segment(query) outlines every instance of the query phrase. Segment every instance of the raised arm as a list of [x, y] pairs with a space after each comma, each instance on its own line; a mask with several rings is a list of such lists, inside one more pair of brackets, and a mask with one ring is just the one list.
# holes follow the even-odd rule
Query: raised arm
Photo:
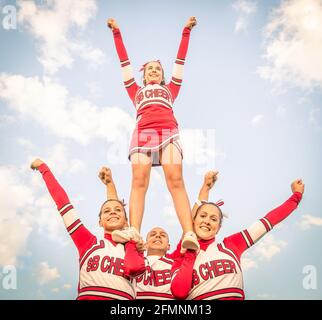
[[99, 173], [99, 177], [102, 182], [106, 187], [106, 192], [107, 200], [114, 199], [120, 200], [119, 199], [117, 193], [116, 187], [113, 180], [112, 175], [111, 169], [103, 166]]
[[196, 17], [190, 17], [187, 22], [183, 30], [180, 44], [176, 59], [174, 65], [171, 80], [167, 86], [172, 94], [172, 98], [175, 99], [178, 95], [182, 83], [183, 75], [183, 69], [188, 48], [190, 36], [191, 29], [197, 24]]
[[253, 245], [267, 233], [276, 225], [285, 219], [296, 209], [302, 198], [304, 191], [304, 183], [300, 179], [293, 182], [291, 186], [292, 192], [293, 192], [292, 196], [281, 205], [268, 213], [262, 218], [246, 229], [229, 237], [225, 238], [223, 242], [226, 247], [230, 249], [236, 254], [239, 260], [244, 251]]
[[75, 211], [65, 191], [60, 185], [47, 165], [40, 159], [35, 159], [31, 165], [31, 169], [38, 170], [41, 174], [46, 184], [48, 190], [51, 196], [55, 202], [58, 210], [63, 219], [66, 228], [77, 248], [80, 256], [81, 257], [96, 240], [96, 237], [89, 232], [84, 226]]
[[[198, 201], [202, 201], [203, 200], [208, 201], [209, 197], [209, 193], [210, 191], [213, 187], [218, 178], [218, 171], [209, 171], [205, 174], [203, 183], [199, 192], [198, 199]], [[196, 200], [192, 209], [192, 216], [194, 217], [199, 206], [199, 205]]]
[[139, 87], [135, 82], [133, 70], [131, 65], [123, 42], [121, 33], [117, 23], [115, 19], [108, 19], [107, 23], [108, 27], [112, 30], [117, 53], [120, 61], [124, 85], [132, 101], [134, 102], [135, 95]]

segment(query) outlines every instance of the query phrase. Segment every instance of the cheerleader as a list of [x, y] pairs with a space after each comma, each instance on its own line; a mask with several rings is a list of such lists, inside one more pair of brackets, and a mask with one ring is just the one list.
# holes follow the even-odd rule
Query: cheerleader
[[[243, 276], [240, 262], [242, 254], [253, 245], [276, 225], [289, 216], [297, 207], [302, 198], [304, 187], [302, 180], [296, 180], [291, 185], [292, 193], [291, 197], [280, 206], [271, 211], [248, 228], [242, 231], [227, 237], [220, 243], [216, 241], [216, 235], [220, 230], [224, 216], [220, 207], [224, 203], [221, 201], [216, 203], [208, 202], [209, 191], [216, 179], [215, 173], [211, 173], [206, 180], [200, 192], [199, 197], [195, 205], [193, 222], [200, 246], [199, 253], [189, 250], [184, 254], [180, 254], [180, 246], [170, 257], [175, 259], [173, 266], [173, 277], [171, 285], [171, 289], [172, 293], [176, 299], [201, 300], [223, 299], [236, 300], [243, 300], [245, 297], [244, 293]], [[214, 179], [210, 179], [212, 174]]]
[[[171, 280], [171, 272], [173, 261], [167, 257], [167, 253], [170, 247], [168, 234], [162, 227], [153, 227], [148, 233], [146, 239], [146, 243], [144, 244], [142, 239], [136, 242], [133, 239], [125, 244], [124, 268], [126, 275], [130, 277], [136, 291], [136, 299], [153, 300], [174, 300], [170, 290]], [[117, 199], [117, 193], [110, 168], [104, 167], [99, 171], [99, 178], [107, 186], [107, 200], [112, 198]], [[147, 254], [145, 258], [143, 252], [145, 248]]]
[[188, 47], [191, 29], [197, 24], [195, 17], [191, 17], [187, 22], [183, 30], [182, 37], [170, 82], [166, 85], [164, 75], [164, 70], [159, 60], [146, 62], [142, 67], [143, 75], [143, 86], [139, 86], [135, 81], [133, 73], [117, 22], [113, 18], [107, 21], [108, 26], [112, 31], [117, 52], [120, 60], [124, 84], [129, 96], [137, 111], [137, 120], [136, 127], [133, 133], [129, 153], [129, 158], [132, 164], [132, 182], [130, 198], [130, 227], [122, 231], [118, 230], [113, 233], [113, 239], [118, 242], [124, 243], [139, 236], [144, 210], [145, 197], [147, 190], [152, 166], [162, 165], [167, 185], [172, 197], [177, 215], [183, 230], [182, 249], [198, 250], [199, 246], [192, 224], [191, 210], [183, 179], [182, 166], [182, 152], [179, 137], [178, 124], [173, 113], [173, 104], [178, 95], [182, 82], [183, 68]]
[[116, 243], [112, 240], [111, 234], [114, 230], [123, 228], [127, 224], [127, 220], [123, 202], [118, 201], [116, 191], [113, 185], [107, 185], [107, 190], [111, 192], [109, 199], [102, 204], [99, 214], [99, 224], [104, 230], [104, 239], [99, 239], [90, 232], [83, 224], [79, 218], [65, 191], [60, 185], [47, 165], [41, 159], [36, 159], [31, 163], [31, 168], [40, 172], [49, 192], [56, 204], [58, 210], [63, 220], [68, 233], [69, 233], [79, 253], [79, 271], [78, 300], [134, 300], [136, 295], [135, 290], [129, 278], [125, 273], [124, 268], [124, 258], [125, 254], [124, 245]]

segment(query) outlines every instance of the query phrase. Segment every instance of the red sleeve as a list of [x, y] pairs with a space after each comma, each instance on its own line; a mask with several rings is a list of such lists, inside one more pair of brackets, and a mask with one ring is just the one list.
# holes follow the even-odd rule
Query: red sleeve
[[181, 257], [181, 252], [180, 254], [182, 240], [180, 240], [176, 248], [173, 252], [169, 254], [167, 252], [166, 257], [173, 260], [174, 260], [180, 257]]
[[183, 256], [176, 258], [172, 266], [171, 273], [173, 274], [171, 284], [171, 292], [174, 297], [179, 300], [183, 300], [187, 298], [191, 289], [192, 285], [192, 277], [194, 264], [197, 256], [196, 251], [188, 250]]
[[183, 69], [188, 48], [189, 44], [190, 34], [191, 30], [189, 28], [185, 27], [183, 31], [181, 40], [175, 63], [173, 69], [173, 71], [170, 83], [166, 85], [170, 91], [172, 95], [173, 100], [175, 100], [178, 95], [182, 83], [183, 75]]
[[299, 192], [295, 192], [290, 198], [281, 205], [271, 211], [267, 214], [261, 219], [256, 222], [248, 228], [240, 232], [228, 237], [224, 239], [223, 243], [227, 248], [233, 250], [239, 260], [245, 250], [249, 248], [253, 245], [276, 225], [285, 219], [296, 209], [302, 198], [302, 194]]
[[125, 256], [124, 260], [125, 274], [126, 276], [135, 277], [145, 272], [146, 268], [145, 263], [143, 252], [138, 252], [135, 242], [131, 240], [131, 241], [127, 242], [125, 246]]
[[118, 56], [120, 61], [124, 85], [127, 91], [130, 98], [133, 102], [135, 104], [134, 100], [135, 98], [136, 93], [139, 88], [139, 87], [136, 83], [134, 78], [134, 74], [123, 42], [120, 30], [118, 29], [114, 29], [113, 32], [114, 40]]
[[75, 244], [78, 250], [80, 257], [90, 248], [92, 244], [96, 242], [96, 237], [89, 232], [84, 226], [81, 221], [78, 217], [65, 191], [60, 185], [46, 164], [42, 164], [39, 168], [39, 172], [41, 173], [44, 180], [46, 184], [48, 190], [51, 196], [55, 202], [58, 210], [62, 217], [65, 224], [67, 230]]

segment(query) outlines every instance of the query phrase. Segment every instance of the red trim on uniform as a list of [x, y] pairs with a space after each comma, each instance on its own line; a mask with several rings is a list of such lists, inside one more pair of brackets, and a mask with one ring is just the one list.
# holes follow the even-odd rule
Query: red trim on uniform
[[163, 104], [167, 106], [171, 109], [172, 107], [171, 105], [166, 102], [165, 102], [162, 100], [157, 99], [155, 100], [151, 100], [143, 102], [138, 108], [138, 110], [139, 110], [148, 104], [161, 104], [161, 105]]
[[70, 225], [67, 229], [68, 232], [72, 229], [78, 224], [81, 222], [80, 219], [77, 219], [75, 222]]
[[159, 260], [169, 264], [172, 266], [173, 262], [173, 260], [170, 260], [164, 257], [161, 257]]
[[171, 101], [172, 105], [174, 101], [174, 100], [172, 96], [171, 90], [169, 89], [167, 85], [163, 86], [163, 87], [169, 94]]
[[73, 232], [69, 233], [71, 236], [82, 226], [83, 226], [82, 222]]
[[98, 249], [101, 249], [105, 247], [105, 244], [103, 240], [100, 240], [100, 243], [96, 245], [94, 245], [82, 259], [80, 262], [80, 268], [81, 270], [82, 266], [89, 255], [93, 252]]
[[116, 300], [113, 298], [100, 296], [98, 295], [84, 295], [80, 297], [77, 297], [76, 301], [77, 300]]
[[174, 297], [170, 294], [154, 292], [145, 291], [143, 292], [139, 292], [138, 291], [137, 296], [142, 297], [148, 296], [147, 297], [148, 299], [149, 295], [151, 297], [160, 297], [174, 299]]
[[242, 297], [228, 297], [224, 298], [219, 298], [216, 300], [243, 300], [246, 298]]
[[121, 66], [122, 68], [127, 66], [130, 65], [130, 62], [128, 61], [129, 62], [121, 63]]
[[127, 85], [136, 80], [133, 78], [130, 79], [124, 82], [124, 85]]
[[74, 231], [69, 233], [71, 236], [81, 227], [84, 226], [82, 223], [78, 226], [80, 227], [77, 227]]
[[176, 60], [175, 63], [177, 64], [184, 65], [184, 61], [182, 61]]
[[87, 287], [80, 289], [79, 293], [90, 291], [102, 292], [116, 295], [132, 300], [134, 299], [131, 295], [126, 292], [119, 290], [118, 290], [111, 288], [95, 286], [90, 286], [88, 287]]
[[269, 232], [271, 229], [267, 223], [264, 219], [260, 219], [260, 220], [263, 224], [265, 227], [267, 232]]
[[[242, 294], [242, 297], [236, 299], [242, 299], [242, 301], [245, 297], [244, 292], [242, 289], [238, 288], [228, 288], [226, 289], [222, 289], [213, 291], [200, 295], [193, 299], [191, 300], [202, 300], [207, 298], [216, 296], [221, 294], [228, 293], [235, 293]], [[218, 298], [221, 299], [227, 299], [231, 297], [226, 297], [224, 298]], [[233, 298], [232, 296], [231, 298]]]
[[[145, 152], [149, 151], [152, 152], [152, 153], [162, 149], [169, 144], [179, 139], [179, 134], [177, 133], [175, 133], [160, 144], [158, 146], [148, 147], [143, 146], [141, 147], [138, 146], [138, 147], [131, 148], [130, 152], [129, 157], [134, 153], [139, 152]], [[181, 153], [182, 156], [182, 151], [180, 151]], [[179, 146], [176, 147], [179, 148]]]
[[63, 216], [72, 209], [74, 208], [71, 204], [59, 214], [62, 216]]
[[247, 238], [251, 245], [255, 244], [254, 243], [248, 231], [246, 229], [242, 231], [245, 233], [245, 234]]
[[59, 207], [57, 207], [58, 212], [59, 211], [63, 209], [64, 207], [72, 205], [70, 202], [66, 202], [66, 203]]
[[172, 80], [176, 81], [177, 82], [182, 83], [182, 79], [179, 79], [172, 76]]
[[[237, 264], [240, 270], [243, 271], [241, 270], [240, 261], [236, 260], [235, 256], [227, 250], [223, 248], [221, 243], [217, 245], [218, 250], [227, 254], [231, 257], [233, 258], [233, 259]], [[229, 249], [231, 250], [230, 247]]]

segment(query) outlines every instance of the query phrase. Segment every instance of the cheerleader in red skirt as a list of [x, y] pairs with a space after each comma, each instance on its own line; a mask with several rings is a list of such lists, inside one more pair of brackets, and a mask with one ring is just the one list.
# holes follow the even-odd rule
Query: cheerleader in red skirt
[[197, 22], [195, 17], [190, 17], [183, 30], [182, 37], [174, 67], [171, 80], [167, 85], [165, 82], [163, 69], [160, 61], [149, 61], [142, 66], [143, 76], [143, 86], [139, 86], [135, 81], [133, 73], [117, 22], [113, 19], [108, 19], [107, 24], [113, 34], [117, 52], [120, 60], [124, 84], [127, 91], [137, 111], [137, 120], [136, 127], [133, 133], [129, 153], [129, 158], [132, 164], [132, 183], [130, 199], [130, 223], [131, 227], [122, 231], [118, 231], [113, 234], [113, 240], [120, 242], [126, 242], [134, 238], [139, 238], [144, 209], [145, 197], [149, 182], [151, 167], [162, 165], [168, 188], [172, 196], [175, 208], [184, 233], [182, 244], [183, 249], [199, 250], [199, 244], [193, 230], [190, 206], [183, 179], [182, 168], [182, 151], [179, 138], [178, 124], [173, 113], [173, 104], [179, 92], [182, 83], [183, 69], [189, 42], [190, 32]]

